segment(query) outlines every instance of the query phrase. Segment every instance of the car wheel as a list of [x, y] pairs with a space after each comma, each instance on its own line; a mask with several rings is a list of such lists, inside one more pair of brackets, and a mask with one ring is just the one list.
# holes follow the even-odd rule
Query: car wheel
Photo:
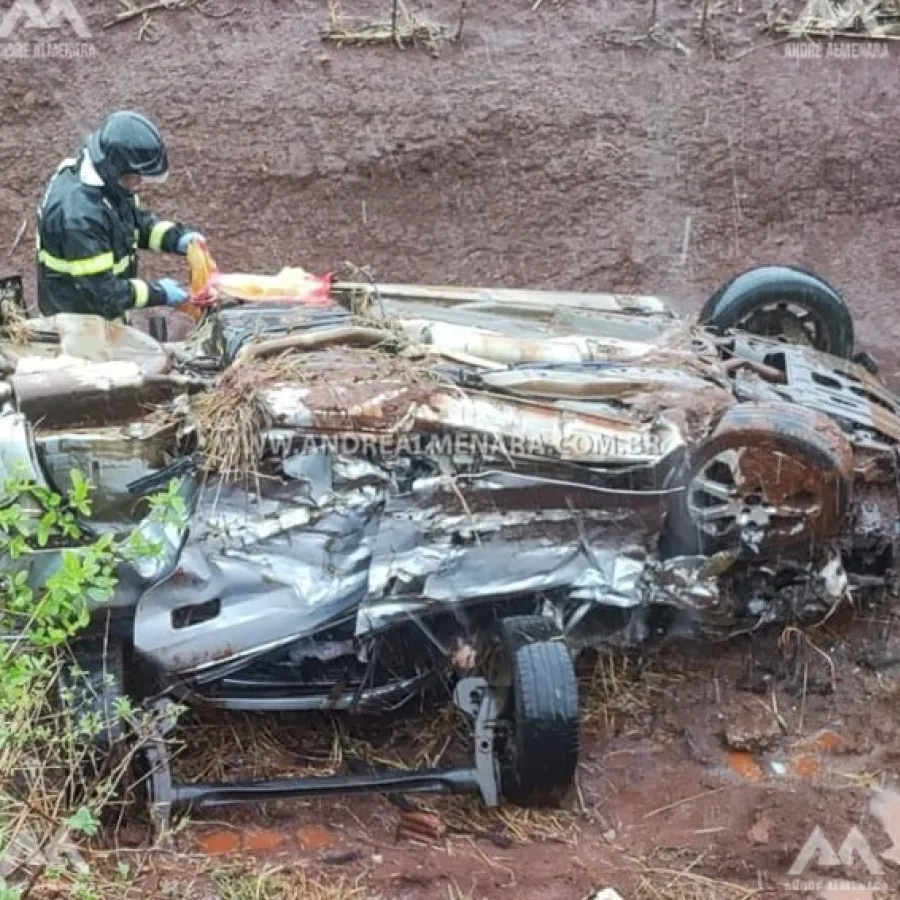
[[499, 765], [500, 793], [503, 800], [524, 807], [552, 807], [560, 804], [574, 782], [580, 748], [580, 715], [578, 682], [571, 654], [555, 625], [543, 617], [524, 616], [502, 619], [493, 637], [489, 680], [503, 698], [497, 729], [495, 752]]
[[700, 324], [716, 331], [737, 330], [764, 337], [776, 338], [792, 344], [803, 344], [841, 358], [852, 358], [854, 342], [854, 331], [852, 317], [846, 304], [838, 292], [823, 279], [802, 269], [788, 266], [764, 266], [748, 270], [729, 280], [710, 297], [700, 313]]
[[723, 550], [743, 550], [756, 557], [830, 538], [836, 534], [850, 498], [854, 462], [851, 444], [834, 421], [823, 414], [798, 406], [774, 403], [743, 403], [728, 409], [710, 437], [687, 454], [677, 478], [680, 490], [673, 494], [663, 541], [666, 555], [709, 554]]

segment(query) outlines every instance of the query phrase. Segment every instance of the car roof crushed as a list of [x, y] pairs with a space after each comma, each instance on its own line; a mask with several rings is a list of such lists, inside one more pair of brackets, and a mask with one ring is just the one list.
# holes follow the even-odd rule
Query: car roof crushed
[[[80, 316], [37, 320], [4, 344], [7, 414], [22, 413], [46, 477], [64, 483], [69, 467], [83, 464], [99, 488], [98, 512], [113, 524], [134, 521], [133, 484], [165, 476], [190, 459], [203, 485], [193, 516], [190, 543], [227, 556], [229, 565], [251, 566], [309, 599], [310, 619], [281, 640], [295, 639], [338, 605], [356, 611], [358, 635], [435, 604], [483, 602], [525, 591], [584, 605], [568, 627], [572, 641], [645, 640], [656, 609], [672, 608], [691, 633], [722, 632], [810, 612], [827, 615], [852, 583], [884, 587], [884, 549], [894, 541], [890, 517], [897, 501], [892, 440], [900, 431], [897, 400], [867, 372], [812, 351], [747, 336], [716, 337], [675, 315], [654, 298], [516, 292], [358, 285], [335, 307], [315, 309], [273, 303], [223, 305], [183, 344], [159, 345], [131, 327]], [[740, 553], [663, 553], [659, 547], [672, 497], [685, 489], [671, 474], [735, 404], [777, 401], [836, 416], [853, 450], [854, 505], [834, 539], [786, 552], [783, 561], [748, 562]], [[173, 630], [143, 631], [147, 651], [173, 670], [184, 664]], [[193, 663], [220, 659], [222, 638], [210, 635], [210, 646], [192, 656]], [[840, 561], [881, 560], [854, 580]]]

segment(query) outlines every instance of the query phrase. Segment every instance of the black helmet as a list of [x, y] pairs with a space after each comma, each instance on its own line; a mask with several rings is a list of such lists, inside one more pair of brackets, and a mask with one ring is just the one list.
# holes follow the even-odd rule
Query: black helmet
[[107, 184], [119, 186], [121, 177], [131, 174], [147, 178], [162, 178], [168, 173], [168, 160], [164, 141], [158, 127], [143, 115], [132, 111], [120, 111], [110, 115], [99, 129], [87, 138], [87, 149], [94, 166]]

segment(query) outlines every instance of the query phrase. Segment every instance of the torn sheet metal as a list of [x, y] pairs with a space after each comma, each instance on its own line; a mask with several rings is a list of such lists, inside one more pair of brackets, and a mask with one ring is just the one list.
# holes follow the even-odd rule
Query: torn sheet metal
[[590, 311], [597, 310], [624, 315], [655, 315], [674, 319], [674, 313], [665, 301], [653, 296], [604, 293], [591, 293], [474, 287], [440, 286], [339, 282], [332, 286], [333, 292], [348, 300], [354, 296], [370, 296], [376, 303], [378, 299], [400, 303], [407, 301], [424, 302], [436, 307], [489, 303], [508, 309], [530, 307], [583, 309]]
[[[372, 544], [379, 525], [377, 496], [353, 506], [336, 505], [314, 518], [306, 508], [292, 510], [276, 503], [274, 513], [262, 516], [247, 512], [244, 492], [224, 490], [211, 517], [210, 496], [194, 516], [199, 529], [171, 578], [146, 593], [138, 604], [135, 622], [135, 647], [167, 672], [195, 672], [285, 646], [331, 623], [355, 617], [357, 605], [366, 593]], [[222, 533], [223, 505], [229, 514], [231, 529]]]
[[[282, 468], [284, 475], [296, 482], [299, 489], [303, 491], [303, 499], [317, 506], [333, 492], [332, 468], [330, 455], [327, 451], [293, 454], [283, 461]], [[293, 437], [292, 432], [278, 436], [273, 436], [275, 440]]]
[[579, 398], [585, 400], [608, 399], [612, 398], [623, 402], [633, 397], [652, 392], [679, 390], [685, 392], [685, 403], [689, 392], [707, 388], [711, 385], [707, 379], [678, 370], [637, 366], [611, 366], [598, 367], [535, 368], [527, 367], [483, 375], [483, 383], [490, 388], [497, 388], [519, 396], [546, 399]]
[[70, 488], [72, 471], [79, 471], [90, 481], [93, 516], [99, 521], [108, 523], [132, 521], [137, 510], [137, 499], [129, 494], [130, 483], [164, 470], [175, 446], [178, 422], [156, 422], [145, 420], [122, 426], [111, 426], [104, 428], [63, 430], [47, 432], [40, 430], [36, 431], [35, 444], [44, 468], [58, 491], [66, 492]]
[[[324, 484], [323, 466], [329, 466], [332, 491], [319, 494], [317, 505], [296, 504], [293, 481], [266, 489], [259, 503], [234, 486], [210, 485], [193, 519], [191, 538], [172, 576], [140, 597], [135, 622], [135, 648], [166, 673], [201, 677], [283, 647], [285, 653], [343, 621], [360, 640], [400, 622], [453, 610], [464, 633], [472, 604], [501, 603], [517, 595], [547, 596], [574, 647], [646, 640], [653, 606], [672, 608], [684, 633], [703, 634], [729, 628], [732, 607], [720, 603], [715, 575], [704, 558], [657, 563], [651, 551], [664, 507], [650, 508], [644, 495], [629, 514], [598, 491], [590, 504], [591, 487], [505, 472], [481, 473], [470, 478], [418, 478], [409, 490], [398, 493], [381, 467], [359, 460], [341, 460], [322, 453], [314, 460], [293, 458], [288, 468]], [[835, 582], [835, 572], [825, 567], [821, 578]]]
[[131, 361], [115, 361], [103, 363], [59, 367], [22, 374], [17, 372], [9, 378], [17, 407], [33, 423], [51, 423], [54, 430], [76, 427], [99, 427], [139, 421], [154, 406], [171, 400], [188, 389], [201, 387], [193, 379], [176, 374], [154, 376], [145, 374], [139, 364]]
[[425, 435], [443, 435], [446, 452], [479, 450], [489, 456], [539, 456], [588, 464], [654, 464], [682, 446], [682, 439], [676, 426], [662, 421], [647, 424], [625, 423], [619, 418], [562, 410], [538, 402], [408, 384], [398, 381], [367, 381], [363, 383], [303, 386], [278, 386], [261, 390], [260, 397], [273, 424], [280, 429], [295, 429], [310, 435], [343, 435], [348, 438], [383, 437], [403, 438], [406, 450], [425, 449]]
[[497, 455], [502, 455], [503, 447], [511, 455], [539, 455], [587, 464], [654, 464], [683, 445], [676, 427], [663, 422], [647, 425], [634, 424], [625, 427], [620, 421], [593, 414], [577, 414], [558, 410], [550, 405], [485, 395], [442, 392], [432, 394], [427, 405], [416, 409], [416, 424], [476, 436], [489, 443], [493, 438], [498, 444]]
[[31, 426], [25, 416], [6, 405], [0, 411], [0, 503], [7, 504], [14, 498], [6, 494], [7, 483], [17, 480], [30, 481], [43, 488], [48, 488], [48, 483], [43, 470], [39, 463], [35, 448]]
[[428, 608], [451, 607], [528, 592], [548, 591], [581, 600], [617, 597], [623, 606], [641, 601], [633, 591], [634, 571], [617, 556], [620, 537], [647, 542], [658, 529], [663, 506], [642, 496], [633, 511], [609, 508], [609, 496], [582, 486], [501, 472], [455, 483], [439, 476], [416, 480], [401, 493], [382, 467], [323, 453], [290, 457], [287, 469], [323, 485], [330, 480], [333, 490], [319, 493], [317, 505], [296, 502], [294, 483], [264, 486], [260, 499], [249, 503], [245, 490], [231, 486], [211, 485], [193, 518], [191, 541], [174, 576], [141, 598], [136, 621], [136, 646], [167, 671], [200, 671], [302, 639], [346, 616], [356, 621], [354, 631], [360, 636]]
[[641, 600], [624, 582], [634, 574], [618, 561], [622, 544], [651, 545], [664, 511], [662, 504], [639, 503], [633, 511], [610, 505], [609, 494], [536, 477], [516, 477], [515, 473], [499, 472], [470, 479], [422, 479], [413, 485], [409, 495], [391, 497], [387, 502], [373, 553], [367, 597], [360, 611], [357, 626], [360, 635], [383, 628], [397, 618], [420, 614], [432, 605], [462, 607], [475, 601], [499, 601], [517, 595], [556, 592], [568, 598], [618, 595], [624, 605]]
[[474, 327], [428, 320], [413, 320], [401, 320], [401, 331], [413, 341], [432, 347], [439, 352], [443, 349], [510, 365], [526, 363], [576, 363], [594, 361], [633, 361], [647, 356], [657, 349], [653, 344], [606, 337], [601, 338], [576, 334], [540, 339], [517, 337]]

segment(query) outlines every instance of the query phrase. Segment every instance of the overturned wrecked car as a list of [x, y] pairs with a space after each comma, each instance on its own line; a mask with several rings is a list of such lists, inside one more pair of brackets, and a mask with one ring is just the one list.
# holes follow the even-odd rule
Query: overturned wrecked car
[[[697, 321], [686, 321], [655, 297], [346, 283], [330, 284], [328, 304], [240, 299], [220, 290], [185, 343], [160, 342], [130, 327], [79, 316], [29, 320], [4, 340], [0, 464], [25, 466], [34, 481], [64, 491], [76, 469], [93, 481], [95, 519], [112, 530], [161, 527], [143, 515], [142, 499], [176, 478], [189, 514], [186, 527], [164, 530], [165, 558], [121, 573], [113, 602], [94, 605], [92, 625], [73, 650], [95, 693], [85, 703], [102, 714], [122, 694], [155, 705], [172, 701], [238, 710], [393, 710], [426, 691], [448, 692], [472, 721], [473, 755], [469, 768], [228, 784], [174, 784], [161, 736], [142, 750], [154, 805], [164, 815], [175, 805], [244, 802], [334, 791], [474, 791], [488, 803], [553, 804], [571, 787], [579, 754], [579, 697], [572, 657], [585, 647], [636, 645], [673, 632], [720, 638], [769, 623], [826, 615], [855, 591], [881, 596], [894, 582], [900, 401], [876, 378], [872, 361], [854, 354], [852, 320], [840, 296], [823, 280], [795, 268], [761, 267], [738, 276], [713, 294]], [[30, 578], [46, 578], [61, 550], [36, 552]]]

